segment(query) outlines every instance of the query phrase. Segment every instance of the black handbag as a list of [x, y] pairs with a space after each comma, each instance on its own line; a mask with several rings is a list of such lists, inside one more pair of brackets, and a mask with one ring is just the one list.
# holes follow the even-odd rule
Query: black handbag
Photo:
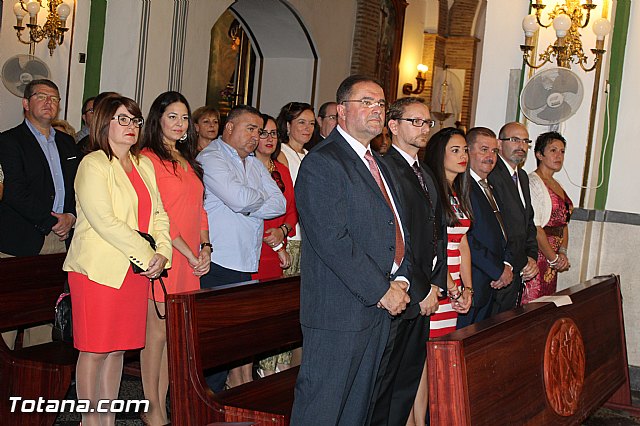
[[[150, 278], [151, 283], [152, 295], [156, 312], [158, 318], [164, 320], [167, 316], [161, 314], [158, 308], [157, 303], [155, 296], [155, 285], [154, 281], [157, 279], [159, 281], [166, 301], [167, 293], [165, 285], [162, 278], [168, 276], [167, 271], [163, 270], [158, 278]], [[139, 231], [137, 231], [144, 239], [148, 241], [152, 249], [155, 251], [157, 247], [154, 238], [150, 234]], [[140, 267], [132, 262], [132, 269], [134, 273], [139, 274], [144, 272]]]
[[52, 340], [65, 342], [69, 343], [73, 343], [72, 312], [72, 306], [70, 293], [65, 292], [60, 295], [55, 306], [55, 312], [54, 323], [52, 331]]

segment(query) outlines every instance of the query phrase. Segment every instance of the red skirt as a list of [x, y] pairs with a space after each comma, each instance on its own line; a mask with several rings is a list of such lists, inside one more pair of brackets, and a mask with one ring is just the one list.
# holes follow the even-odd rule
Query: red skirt
[[149, 289], [149, 278], [133, 273], [130, 267], [120, 289], [114, 288], [94, 282], [84, 275], [76, 272], [69, 272], [68, 277], [72, 301], [72, 314], [74, 341], [74, 346], [79, 350], [85, 352], [105, 353], [109, 352], [136, 349], [144, 347], [145, 343], [147, 308], [147, 296]]

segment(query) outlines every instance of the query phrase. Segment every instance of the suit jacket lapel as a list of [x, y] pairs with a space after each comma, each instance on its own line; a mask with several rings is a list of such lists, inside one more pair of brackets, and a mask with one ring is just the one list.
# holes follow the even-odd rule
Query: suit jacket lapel
[[499, 167], [499, 171], [505, 184], [505, 186], [517, 202], [517, 205], [524, 214], [525, 207], [523, 205], [518, 188], [516, 186], [513, 181], [513, 178], [502, 159], [498, 159], [496, 167]]
[[[355, 151], [351, 148], [346, 140], [336, 131], [338, 137], [335, 142], [345, 153], [345, 157], [354, 164], [354, 169], [360, 174], [363, 179], [385, 204], [387, 203], [382, 193], [369, 169], [358, 156]], [[376, 158], [377, 154], [373, 153], [380, 170], [380, 164]], [[388, 178], [385, 175], [385, 179], [389, 182]]]
[[50, 187], [50, 192], [55, 192], [55, 188], [48, 161], [47, 160], [46, 155], [43, 151], [38, 141], [27, 125], [25, 120], [22, 124], [23, 139], [25, 152], [29, 161], [35, 160], [40, 162], [42, 168], [50, 173], [45, 173], [45, 177]]

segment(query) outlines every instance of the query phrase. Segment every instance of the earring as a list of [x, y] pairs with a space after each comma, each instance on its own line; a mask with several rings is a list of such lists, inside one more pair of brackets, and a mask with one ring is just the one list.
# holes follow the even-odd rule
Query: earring
[[177, 140], [180, 142], [184, 142], [187, 138], [188, 137], [186, 131], [185, 133], [182, 137]]

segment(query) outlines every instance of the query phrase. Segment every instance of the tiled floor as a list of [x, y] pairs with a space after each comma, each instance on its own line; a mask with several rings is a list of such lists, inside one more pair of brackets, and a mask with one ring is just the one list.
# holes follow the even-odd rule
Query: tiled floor
[[[602, 408], [584, 422], [583, 426], [629, 426], [640, 425], [640, 418], [635, 418], [624, 412]], [[142, 386], [139, 378], [125, 375], [122, 381], [120, 392], [120, 399], [143, 399]], [[142, 424], [137, 413], [122, 413], [117, 416], [117, 426], [138, 426]], [[58, 418], [56, 425], [63, 426], [74, 426], [78, 425], [80, 418], [79, 414], [63, 413]], [[634, 405], [640, 407], [640, 392], [633, 392], [633, 397]], [[75, 398], [75, 390], [72, 389], [66, 398]]]

